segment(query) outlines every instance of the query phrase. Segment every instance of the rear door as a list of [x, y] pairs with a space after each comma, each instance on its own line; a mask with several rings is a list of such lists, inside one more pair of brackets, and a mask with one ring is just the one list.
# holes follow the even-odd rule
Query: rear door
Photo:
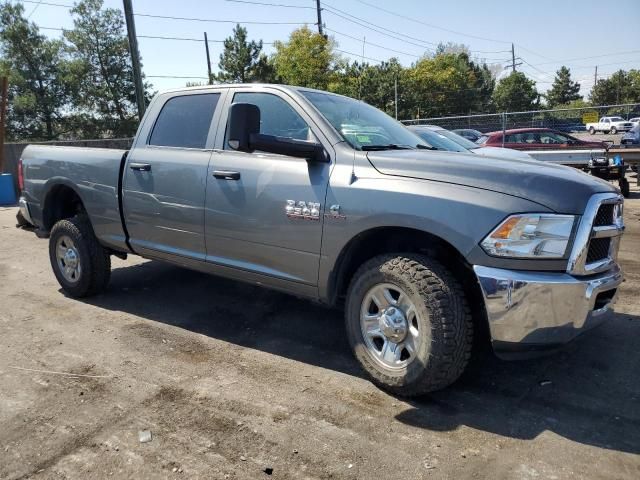
[[[297, 282], [302, 285], [315, 286], [317, 282], [322, 233], [324, 202], [332, 164], [312, 162], [299, 158], [262, 152], [246, 153], [230, 149], [227, 142], [225, 125], [221, 121], [216, 148], [211, 158], [206, 201], [206, 237], [207, 259], [211, 263], [240, 269], [264, 276], [266, 281], [276, 285], [281, 281]], [[236, 102], [257, 104], [261, 111], [261, 133], [297, 139], [321, 141], [329, 152], [333, 152], [329, 143], [304, 110], [288, 94], [276, 89], [254, 87], [233, 89], [228, 93], [227, 105]]]
[[162, 96], [154, 104], [147, 117], [156, 119], [152, 125], [144, 125], [125, 165], [123, 189], [124, 212], [131, 245], [137, 253], [159, 256], [179, 256], [203, 260], [206, 253], [204, 235], [204, 212], [208, 166], [215, 134], [215, 128], [224, 92], [213, 90], [205, 90], [198, 92], [181, 92]]

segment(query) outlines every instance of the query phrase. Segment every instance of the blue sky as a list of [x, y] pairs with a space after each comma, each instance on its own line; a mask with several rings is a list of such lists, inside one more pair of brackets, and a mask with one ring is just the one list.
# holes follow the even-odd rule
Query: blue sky
[[[586, 94], [593, 84], [594, 68], [597, 64], [600, 79], [619, 69], [640, 68], [640, 43], [637, 36], [640, 23], [640, 2], [636, 0], [619, 0], [612, 3], [599, 0], [545, 0], [527, 1], [505, 0], [452, 0], [446, 1], [424, 0], [322, 0], [324, 24], [337, 43], [344, 56], [359, 59], [364, 46], [364, 57], [383, 60], [395, 55], [407, 66], [439, 42], [454, 42], [466, 44], [477, 57], [505, 65], [510, 56], [511, 42], [515, 44], [515, 53], [524, 63], [517, 68], [537, 81], [539, 91], [547, 91], [555, 71], [563, 64], [569, 66], [575, 79], [579, 80]], [[159, 78], [163, 76], [192, 77], [192, 81], [204, 81], [206, 77], [204, 42], [143, 38], [147, 36], [158, 36], [202, 39], [204, 30], [208, 33], [214, 73], [222, 50], [221, 40], [230, 35], [234, 23], [153, 18], [144, 14], [246, 22], [275, 22], [270, 24], [245, 24], [250, 38], [263, 39], [266, 53], [272, 52], [271, 41], [286, 40], [290, 32], [304, 23], [315, 29], [316, 15], [315, 0], [246, 0], [153, 0], [133, 0], [144, 72], [157, 90], [185, 85], [187, 78]], [[29, 18], [42, 27], [67, 28], [73, 25], [67, 8], [47, 4], [71, 5], [73, 0], [23, 1]], [[122, 8], [122, 0], [105, 0], [105, 6]], [[58, 30], [43, 30], [48, 36], [60, 36]], [[273, 3], [281, 6], [258, 5], [254, 3]]]

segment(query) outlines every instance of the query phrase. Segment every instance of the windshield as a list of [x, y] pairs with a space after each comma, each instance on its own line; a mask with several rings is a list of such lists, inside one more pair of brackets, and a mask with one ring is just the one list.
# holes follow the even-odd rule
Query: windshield
[[479, 148], [477, 144], [453, 132], [444, 129], [433, 130], [443, 136], [456, 143], [464, 148], [469, 150]]
[[409, 127], [410, 130], [416, 134], [431, 146], [439, 150], [442, 150], [458, 152], [466, 152], [469, 151], [457, 143], [449, 139], [438, 131], [434, 131], [423, 127]]
[[381, 111], [363, 102], [340, 96], [309, 91], [300, 91], [310, 101], [352, 147], [359, 150], [363, 150], [391, 148], [430, 148], [430, 146], [400, 123]]

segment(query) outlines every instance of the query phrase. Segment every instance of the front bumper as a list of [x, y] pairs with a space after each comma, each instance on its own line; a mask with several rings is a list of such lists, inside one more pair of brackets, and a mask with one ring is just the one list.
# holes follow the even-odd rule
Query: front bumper
[[568, 342], [581, 333], [602, 323], [613, 314], [612, 307], [617, 297], [617, 288], [623, 280], [622, 272], [617, 265], [608, 271], [587, 277], [576, 277], [566, 273], [517, 271], [480, 266], [473, 266], [481, 288], [494, 349], [498, 356], [509, 356], [513, 353], [533, 352], [556, 348]]

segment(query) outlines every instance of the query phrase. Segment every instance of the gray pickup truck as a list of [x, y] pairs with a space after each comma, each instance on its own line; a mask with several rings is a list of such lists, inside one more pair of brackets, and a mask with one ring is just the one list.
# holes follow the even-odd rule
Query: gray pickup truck
[[490, 337], [495, 353], [502, 357], [516, 357], [556, 348], [608, 317], [623, 275], [615, 260], [623, 229], [623, 199], [612, 185], [567, 167], [436, 150], [383, 112], [354, 99], [315, 90], [273, 85], [227, 85], [176, 90], [157, 95], [149, 106], [130, 151], [42, 146], [27, 146], [21, 161], [23, 190], [20, 202], [23, 215], [38, 227], [39, 236], [49, 236], [50, 259], [56, 278], [69, 296], [82, 297], [104, 291], [110, 277], [110, 257], [134, 254], [279, 290], [345, 309], [346, 334], [360, 363], [376, 384], [394, 393], [409, 396], [443, 388], [458, 379], [467, 364], [474, 344]]

